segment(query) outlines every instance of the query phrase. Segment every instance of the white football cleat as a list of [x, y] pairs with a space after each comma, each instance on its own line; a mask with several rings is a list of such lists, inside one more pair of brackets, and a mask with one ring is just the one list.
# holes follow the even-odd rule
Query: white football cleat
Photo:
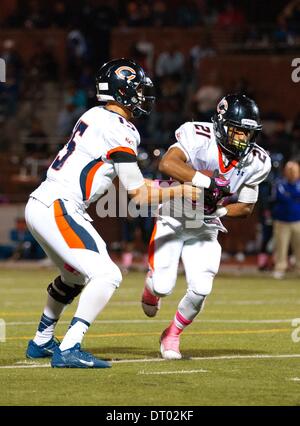
[[180, 339], [179, 335], [175, 336], [176, 335], [169, 335], [168, 332], [168, 327], [162, 334], [160, 338], [160, 350], [162, 358], [168, 360], [177, 360], [182, 359], [182, 356], [179, 349]]

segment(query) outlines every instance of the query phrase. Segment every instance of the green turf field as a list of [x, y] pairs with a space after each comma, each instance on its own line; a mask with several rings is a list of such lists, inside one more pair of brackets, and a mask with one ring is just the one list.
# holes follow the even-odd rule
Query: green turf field
[[[54, 270], [24, 270], [12, 271], [2, 268], [0, 282], [0, 317], [6, 321], [7, 343], [0, 343], [0, 405], [152, 405], [156, 406], [171, 405], [175, 406], [194, 405], [300, 405], [300, 343], [292, 342], [291, 333], [300, 337], [300, 333], [291, 324], [292, 319], [300, 317], [300, 280], [275, 281], [266, 277], [220, 277], [216, 279], [213, 293], [207, 301], [204, 311], [186, 331], [181, 339], [181, 350], [186, 359], [179, 361], [160, 361], [158, 339], [162, 331], [174, 315], [178, 301], [185, 290], [183, 277], [179, 277], [176, 292], [164, 301], [158, 316], [154, 319], [149, 319], [144, 316], [139, 303], [143, 282], [143, 273], [131, 273], [125, 277], [121, 287], [115, 294], [109, 304], [85, 337], [84, 347], [100, 357], [113, 360], [113, 368], [103, 370], [51, 369], [47, 361], [28, 361], [24, 356], [27, 340], [33, 336], [44, 302], [46, 286], [55, 275]], [[57, 328], [57, 336], [63, 336], [77, 304], [68, 308]]]

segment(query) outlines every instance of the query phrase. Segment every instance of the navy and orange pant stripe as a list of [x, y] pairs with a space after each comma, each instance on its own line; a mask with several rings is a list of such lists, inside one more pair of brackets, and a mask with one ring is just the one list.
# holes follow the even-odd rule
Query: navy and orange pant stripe
[[92, 161], [85, 166], [80, 175], [80, 188], [81, 186], [82, 196], [84, 201], [89, 199], [91, 195], [92, 186], [94, 177], [99, 168], [104, 164], [103, 162], [98, 159]]
[[56, 200], [54, 203], [54, 214], [56, 223], [59, 230], [62, 236], [69, 247], [75, 249], [86, 249], [94, 251], [99, 252], [97, 245], [95, 241], [86, 229], [80, 225], [67, 213], [66, 209], [62, 200]]
[[157, 223], [155, 223], [152, 233], [148, 248], [148, 262], [150, 267], [153, 272], [154, 270], [154, 263], [155, 245], [155, 240], [157, 229]]

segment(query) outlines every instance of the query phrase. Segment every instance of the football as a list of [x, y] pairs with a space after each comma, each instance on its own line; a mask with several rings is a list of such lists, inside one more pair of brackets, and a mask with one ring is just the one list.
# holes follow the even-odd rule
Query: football
[[218, 170], [214, 170], [214, 171], [206, 169], [202, 170], [197, 170], [201, 173], [209, 177], [217, 177], [225, 180], [227, 178], [225, 177], [221, 174], [220, 174]]
[[213, 177], [214, 173], [214, 171], [205, 169], [206, 170], [200, 170], [198, 171], [205, 175], [209, 177]]

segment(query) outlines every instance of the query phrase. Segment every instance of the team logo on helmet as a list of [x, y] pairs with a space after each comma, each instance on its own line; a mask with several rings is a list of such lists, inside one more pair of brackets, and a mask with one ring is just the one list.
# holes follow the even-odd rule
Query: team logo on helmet
[[132, 68], [128, 66], [121, 66], [115, 70], [116, 75], [120, 78], [124, 80], [127, 79], [127, 80], [131, 80], [135, 79], [136, 75], [136, 71]]
[[217, 106], [217, 112], [220, 114], [225, 114], [228, 108], [228, 103], [226, 99], [224, 97], [219, 103]]

